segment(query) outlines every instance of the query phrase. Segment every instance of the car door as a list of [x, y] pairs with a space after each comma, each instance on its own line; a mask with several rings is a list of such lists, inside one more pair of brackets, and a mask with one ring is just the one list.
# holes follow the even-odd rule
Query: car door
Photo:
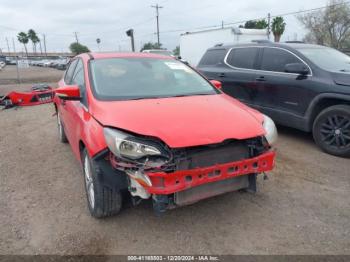
[[[79, 60], [75, 59], [73, 61], [72, 59], [67, 67], [67, 69], [63, 78], [59, 83], [59, 87], [70, 85], [71, 83], [74, 72], [75, 69], [78, 61]], [[60, 117], [68, 139], [69, 140], [69, 130], [67, 125], [68, 123], [67, 109], [66, 107], [67, 101], [61, 100], [60, 99], [60, 104], [59, 109]]]
[[65, 131], [69, 141], [74, 151], [79, 149], [78, 145], [83, 124], [85, 114], [88, 112], [88, 102], [87, 97], [85, 80], [84, 65], [82, 59], [79, 58], [76, 65], [70, 84], [79, 86], [81, 99], [80, 101], [66, 101], [64, 107], [66, 111], [66, 117], [65, 119], [66, 127]]
[[[302, 116], [306, 110], [309, 103], [309, 99], [312, 95], [310, 90], [304, 87], [312, 84], [312, 72], [310, 67], [300, 58], [295, 54], [287, 49], [276, 47], [264, 47], [259, 62], [259, 69], [257, 72], [254, 89], [254, 95], [251, 104], [260, 107], [259, 109], [274, 117], [274, 116], [282, 119], [289, 114]], [[309, 73], [306, 75], [302, 75], [294, 73], [285, 73], [285, 66], [291, 63], [304, 63], [309, 69]]]
[[252, 88], [255, 82], [257, 62], [259, 53], [259, 48], [255, 46], [249, 47], [239, 47], [231, 48], [225, 59], [226, 68], [221, 71], [218, 75], [218, 80], [222, 82], [222, 90], [229, 95], [236, 98], [245, 103], [249, 103], [252, 101], [254, 94]]

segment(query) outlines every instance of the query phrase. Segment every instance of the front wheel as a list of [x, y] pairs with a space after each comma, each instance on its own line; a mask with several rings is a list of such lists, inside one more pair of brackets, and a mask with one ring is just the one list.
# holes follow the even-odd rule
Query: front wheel
[[89, 210], [91, 215], [97, 218], [101, 218], [110, 216], [115, 215], [120, 211], [122, 204], [122, 197], [121, 192], [115, 189], [106, 186], [101, 183], [98, 177], [100, 175], [94, 166], [93, 162], [90, 158], [86, 150], [84, 150], [82, 156], [84, 177], [85, 183], [85, 187], [88, 203]]
[[317, 116], [314, 122], [313, 129], [313, 136], [316, 143], [321, 149], [330, 154], [343, 157], [347, 157], [350, 156], [350, 106], [346, 105], [336, 105], [325, 109]]

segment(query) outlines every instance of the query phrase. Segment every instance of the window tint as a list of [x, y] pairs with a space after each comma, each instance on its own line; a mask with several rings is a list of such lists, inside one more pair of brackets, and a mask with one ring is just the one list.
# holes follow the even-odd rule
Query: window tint
[[284, 50], [275, 48], [265, 48], [264, 51], [262, 59], [261, 70], [279, 72], [285, 72], [285, 65], [291, 63], [303, 63], [297, 57], [290, 53]]
[[254, 65], [256, 57], [258, 52], [258, 48], [250, 47], [248, 48], [240, 48], [232, 49], [227, 59], [227, 63], [232, 66], [239, 68], [250, 69], [254, 69]]
[[75, 67], [77, 63], [77, 60], [75, 60], [71, 62], [67, 70], [66, 71], [65, 78], [64, 76], [64, 81], [66, 84], [70, 84], [71, 82], [72, 77]]
[[223, 61], [224, 58], [226, 54], [226, 50], [224, 49], [214, 49], [212, 50], [208, 50], [204, 55], [201, 60], [200, 59], [199, 65], [215, 65], [222, 61]]

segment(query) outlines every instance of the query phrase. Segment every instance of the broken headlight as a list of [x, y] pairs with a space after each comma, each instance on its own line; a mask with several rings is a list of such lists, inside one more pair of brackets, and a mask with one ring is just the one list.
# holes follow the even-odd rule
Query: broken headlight
[[274, 122], [271, 118], [265, 115], [264, 114], [263, 127], [264, 128], [266, 133], [265, 136], [266, 140], [268, 141], [269, 145], [273, 145], [276, 143], [278, 136], [277, 130]]
[[121, 131], [115, 129], [109, 128], [104, 128], [104, 134], [107, 146], [108, 146], [112, 153], [118, 157], [130, 159], [135, 160], [145, 157], [150, 156], [162, 156], [162, 150], [155, 145], [150, 145], [146, 143], [148, 142], [138, 141], [137, 137], [131, 135]]

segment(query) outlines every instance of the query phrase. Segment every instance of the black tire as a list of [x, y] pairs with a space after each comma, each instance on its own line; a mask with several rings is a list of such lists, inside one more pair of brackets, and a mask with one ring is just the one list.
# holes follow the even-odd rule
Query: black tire
[[[122, 205], [122, 196], [121, 192], [111, 188], [103, 185], [98, 178], [99, 174], [98, 169], [94, 167], [94, 164], [87, 153], [87, 152], [84, 148], [82, 155], [83, 170], [84, 176], [84, 181], [87, 199], [89, 211], [92, 216], [98, 218], [102, 218], [115, 215], [119, 213], [121, 209]], [[87, 178], [88, 175], [87, 172], [90, 172], [90, 178]], [[91, 189], [93, 193], [93, 199], [91, 196]], [[91, 169], [88, 171], [87, 169]]]
[[313, 125], [313, 136], [316, 143], [321, 149], [327, 153], [337, 156], [344, 157], [350, 157], [350, 106], [346, 105], [335, 105], [337, 106], [332, 106], [322, 111], [316, 118]]
[[64, 128], [62, 124], [62, 123], [59, 112], [57, 110], [57, 122], [59, 138], [59, 141], [63, 143], [67, 143], [68, 141], [68, 140], [65, 133]]

